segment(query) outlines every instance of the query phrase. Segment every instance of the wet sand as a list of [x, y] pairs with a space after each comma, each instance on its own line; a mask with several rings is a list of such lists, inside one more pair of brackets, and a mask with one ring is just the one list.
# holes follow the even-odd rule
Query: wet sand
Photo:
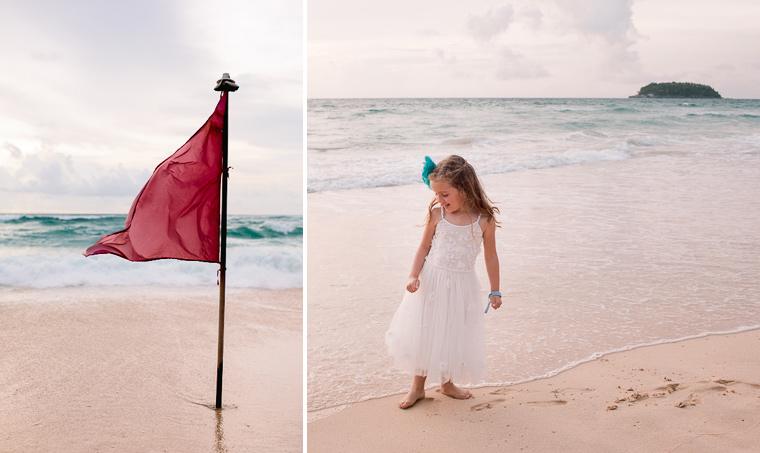
[[[418, 242], [430, 192], [423, 184], [308, 194], [308, 446], [309, 452], [362, 451], [371, 446], [374, 451], [562, 451], [595, 452], [620, 451], [756, 451], [760, 441], [760, 318], [758, 275], [760, 251], [757, 168], [730, 161], [701, 161], [692, 157], [655, 157], [585, 166], [570, 166], [482, 177], [487, 193], [500, 204], [502, 225], [497, 235], [504, 306], [486, 315], [487, 381], [470, 387], [476, 398], [459, 402], [429, 389], [427, 398], [408, 411], [396, 407], [412, 379], [394, 370], [383, 343], [384, 333], [402, 297], [409, 266]], [[481, 256], [475, 266], [484, 287], [487, 283]], [[747, 332], [672, 342], [704, 334]]]
[[[760, 208], [755, 194], [760, 193], [760, 166], [740, 166], [734, 161], [701, 161], [692, 157], [657, 156], [619, 162], [562, 167], [484, 176], [482, 180], [488, 193], [501, 209], [502, 227], [496, 233], [504, 306], [485, 315], [487, 376], [485, 383], [473, 383], [478, 387], [507, 385], [552, 375], [609, 352], [712, 333], [728, 333], [760, 327]], [[308, 418], [310, 422], [366, 399], [395, 394], [410, 387], [410, 377], [396, 371], [384, 345], [384, 334], [402, 298], [411, 261], [419, 242], [430, 190], [422, 184], [312, 193], [308, 194]], [[489, 287], [481, 254], [475, 266], [483, 288]]]
[[215, 410], [218, 301], [218, 288], [168, 288], [112, 287], [108, 288], [0, 289], [0, 399], [5, 404], [0, 414], [0, 451], [62, 451], [203, 451], [228, 452], [243, 451], [301, 452], [303, 448], [302, 407], [302, 293], [300, 289], [278, 291], [228, 289], [226, 306], [223, 410]]
[[373, 451], [405, 451], [428, 452], [452, 451], [681, 452], [756, 452], [760, 441], [760, 329], [737, 334], [707, 337], [637, 349], [608, 355], [552, 377], [518, 385], [475, 389], [470, 400], [455, 400], [429, 389], [426, 398], [407, 410], [397, 409], [399, 395], [358, 403], [326, 418], [308, 423], [308, 452], [341, 452], [364, 451], [371, 445]]

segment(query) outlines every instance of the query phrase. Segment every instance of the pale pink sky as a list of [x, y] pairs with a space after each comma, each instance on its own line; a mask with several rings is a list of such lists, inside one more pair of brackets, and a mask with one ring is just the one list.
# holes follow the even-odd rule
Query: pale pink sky
[[307, 0], [307, 97], [312, 98], [347, 97], [627, 97], [649, 82], [687, 81], [707, 84], [730, 98], [760, 98], [760, 55], [756, 43], [760, 42], [760, 2], [753, 0], [542, 0], [531, 1], [455, 0], [388, 0], [381, 2], [357, 2], [349, 0]]

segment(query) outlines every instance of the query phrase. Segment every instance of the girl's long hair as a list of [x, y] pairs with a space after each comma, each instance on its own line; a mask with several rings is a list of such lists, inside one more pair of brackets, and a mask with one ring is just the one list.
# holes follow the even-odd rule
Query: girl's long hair
[[[429, 176], [430, 181], [439, 181], [446, 182], [458, 190], [463, 198], [464, 203], [469, 215], [469, 210], [474, 210], [485, 217], [490, 221], [492, 218], [498, 228], [500, 223], [495, 218], [495, 214], [500, 212], [499, 210], [485, 193], [473, 167], [462, 157], [456, 155], [452, 155], [439, 162]], [[438, 203], [437, 197], [435, 197], [430, 204], [428, 213], [425, 224], [430, 222], [432, 218], [432, 212], [434, 208]]]

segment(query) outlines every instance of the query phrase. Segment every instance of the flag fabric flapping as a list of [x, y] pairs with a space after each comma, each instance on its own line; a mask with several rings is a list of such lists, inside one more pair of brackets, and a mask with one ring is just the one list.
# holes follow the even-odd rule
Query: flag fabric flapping
[[166, 258], [219, 263], [220, 199], [220, 184], [222, 173], [222, 141], [227, 92], [223, 92], [214, 112], [203, 126], [180, 148], [171, 156], [156, 167], [151, 177], [133, 202], [128, 214], [124, 230], [105, 236], [86, 250], [85, 256], [110, 253], [132, 261], [146, 261]]

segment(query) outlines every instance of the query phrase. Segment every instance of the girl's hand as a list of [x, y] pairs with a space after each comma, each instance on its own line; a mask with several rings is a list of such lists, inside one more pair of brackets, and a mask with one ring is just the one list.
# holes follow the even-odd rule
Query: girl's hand
[[494, 295], [489, 298], [491, 305], [492, 308], [497, 309], [501, 306], [502, 302], [501, 297], [497, 295]]
[[411, 277], [410, 277], [407, 284], [406, 288], [410, 293], [414, 293], [420, 287], [420, 283], [419, 278]]

